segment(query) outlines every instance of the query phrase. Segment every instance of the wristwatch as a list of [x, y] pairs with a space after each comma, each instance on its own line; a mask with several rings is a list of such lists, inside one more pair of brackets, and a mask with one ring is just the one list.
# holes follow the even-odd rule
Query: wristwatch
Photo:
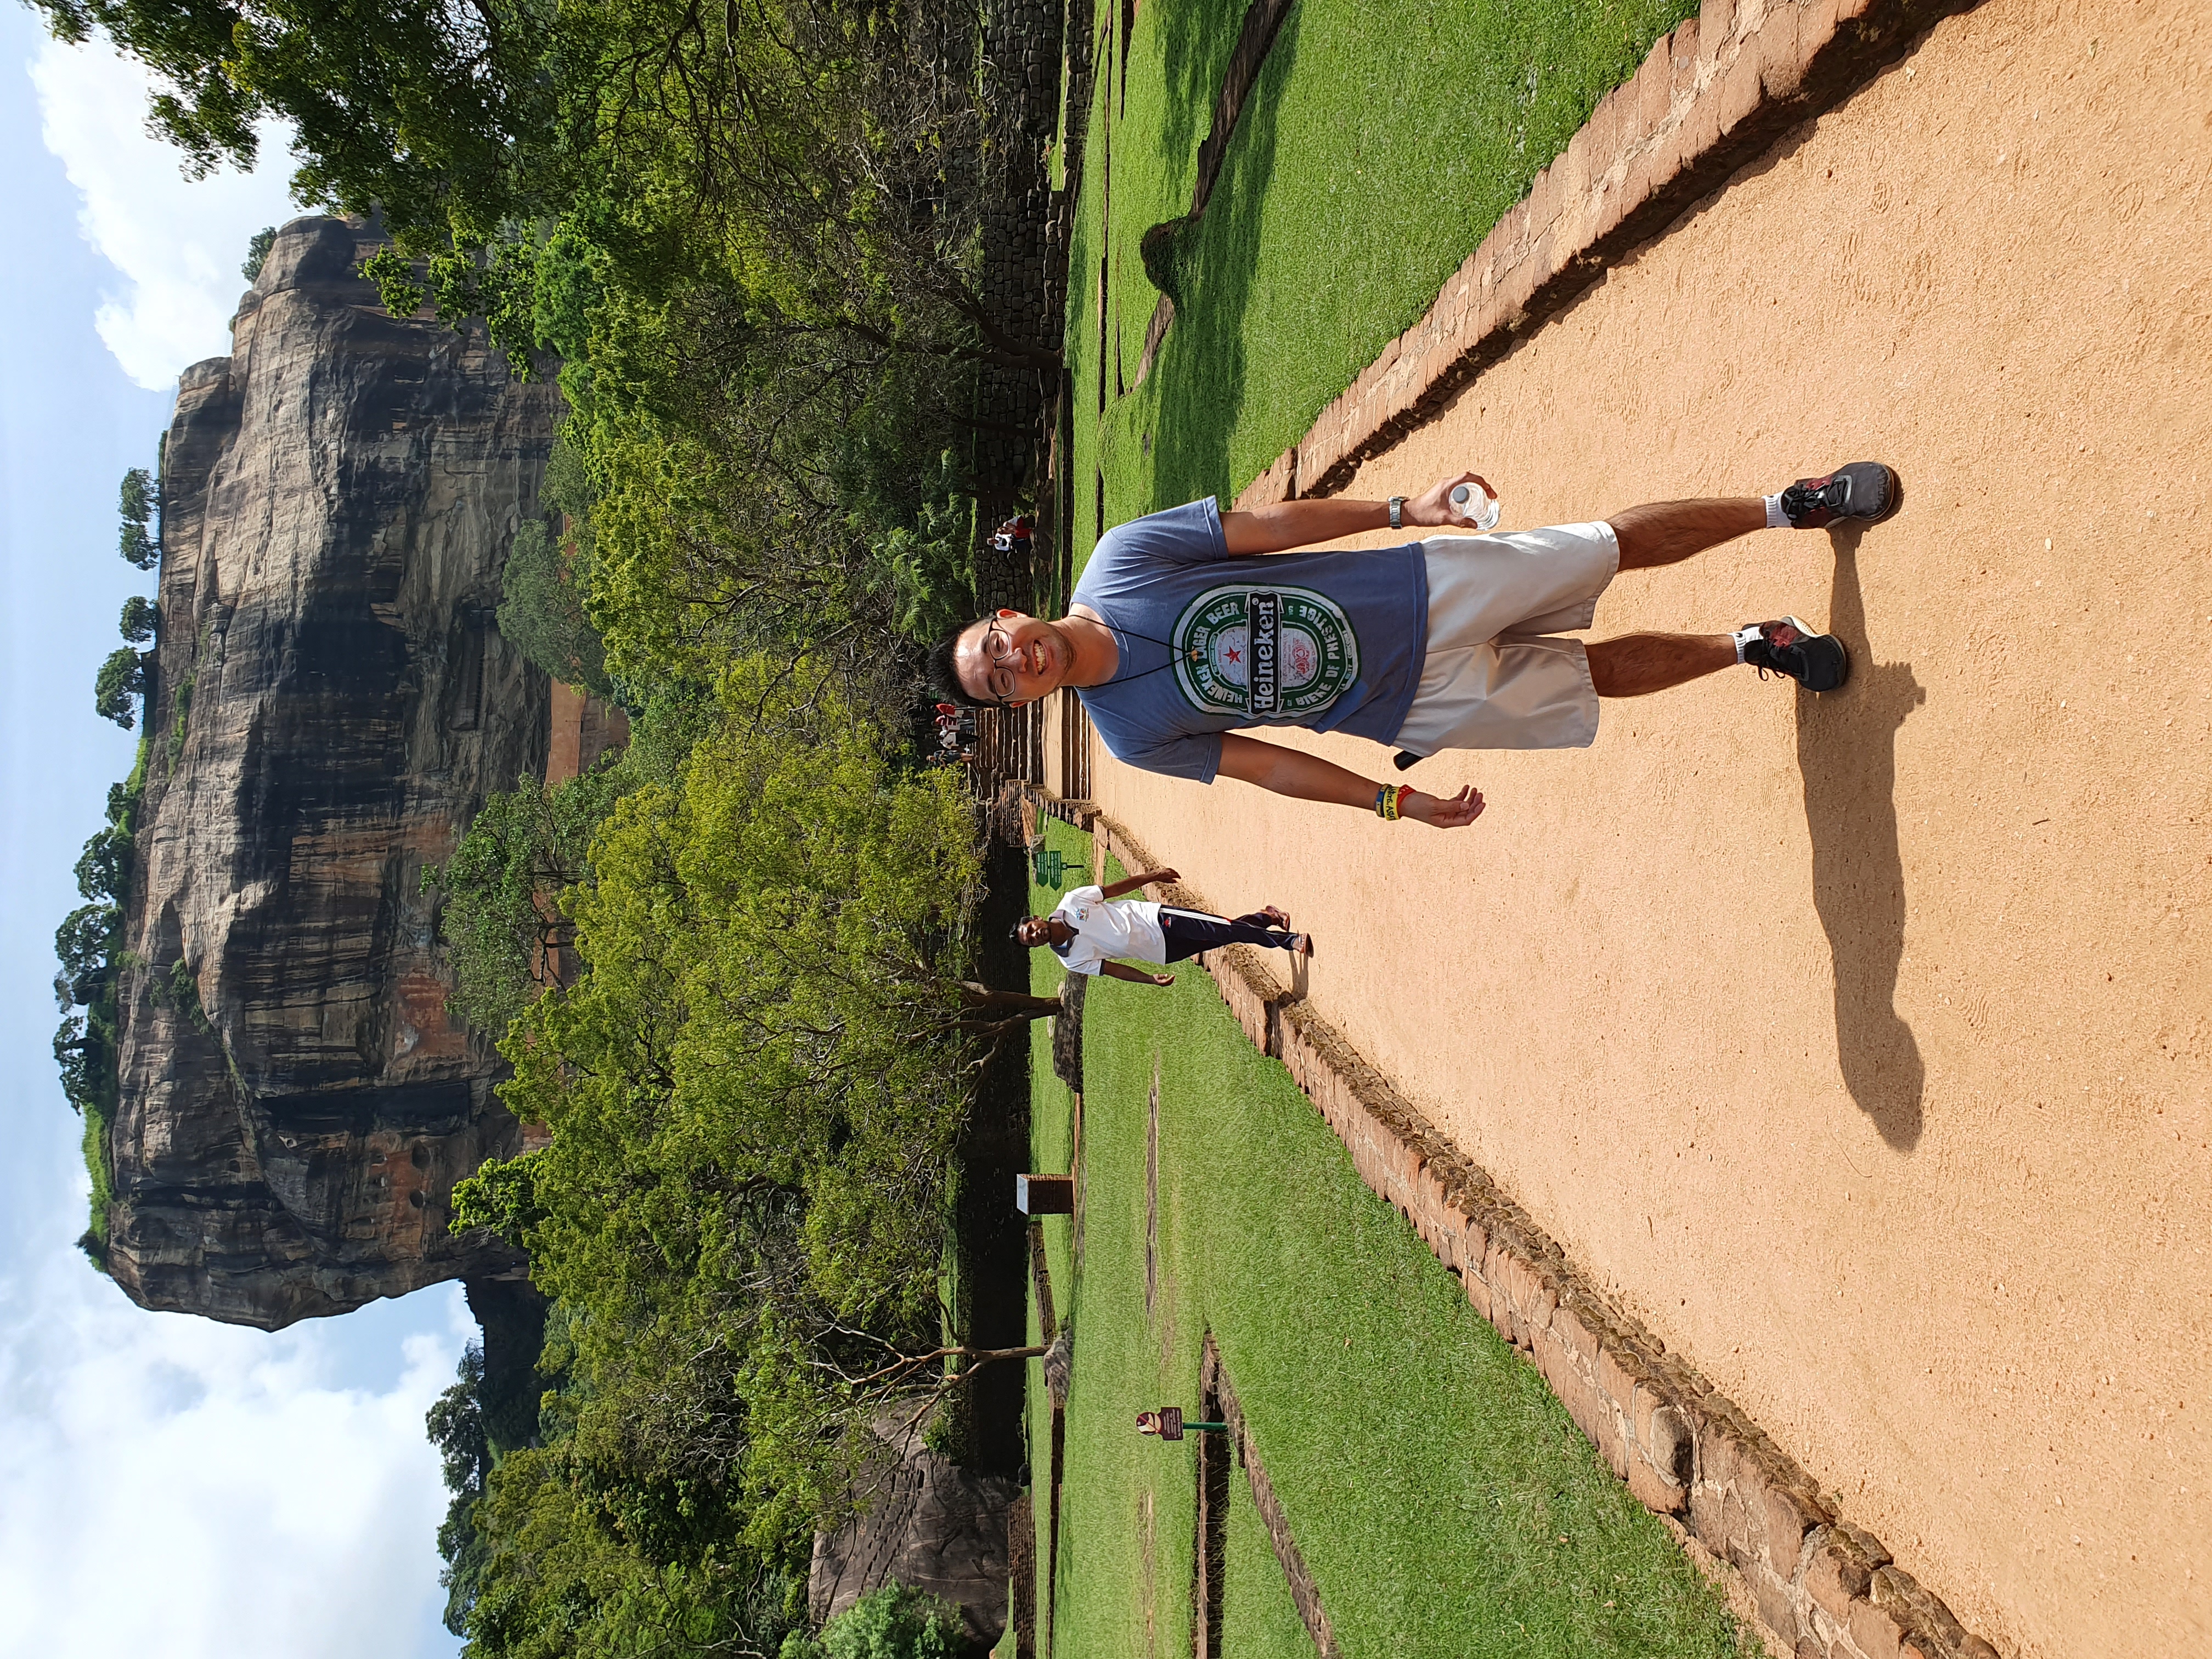
[[1389, 501], [1389, 527], [1395, 531], [1402, 528], [1401, 517], [1405, 498], [1401, 496], [1391, 496]]

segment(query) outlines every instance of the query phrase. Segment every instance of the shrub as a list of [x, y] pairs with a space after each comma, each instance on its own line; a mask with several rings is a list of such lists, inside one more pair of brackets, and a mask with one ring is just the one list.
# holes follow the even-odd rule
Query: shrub
[[830, 1621], [815, 1638], [797, 1633], [787, 1638], [779, 1659], [954, 1659], [967, 1645], [959, 1610], [942, 1600], [893, 1582], [858, 1600], [842, 1613]]
[[579, 585], [545, 524], [532, 520], [518, 528], [501, 574], [502, 599], [496, 614], [501, 634], [517, 646], [527, 659], [563, 684], [580, 686], [605, 698], [615, 692], [605, 669], [604, 644], [584, 611]]

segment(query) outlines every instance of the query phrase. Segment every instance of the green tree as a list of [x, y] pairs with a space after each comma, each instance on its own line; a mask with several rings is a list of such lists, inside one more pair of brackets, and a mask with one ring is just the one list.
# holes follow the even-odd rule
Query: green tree
[[135, 700], [143, 693], [145, 684], [145, 661], [139, 653], [125, 647], [111, 653], [98, 672], [95, 680], [95, 712], [128, 731], [135, 726]]
[[125, 560], [140, 569], [150, 569], [158, 562], [159, 548], [146, 528], [158, 505], [158, 491], [149, 471], [134, 467], [125, 474], [120, 489], [120, 550]]
[[250, 283], [258, 280], [276, 234], [276, 227], [270, 226], [256, 232], [250, 240], [247, 253], [240, 267], [241, 274]]
[[779, 1659], [954, 1659], [969, 1647], [959, 1609], [941, 1599], [893, 1581], [858, 1599], [849, 1608], [826, 1624], [817, 1638], [795, 1633], [786, 1638]]
[[977, 541], [974, 500], [968, 493], [954, 454], [948, 450], [940, 456], [933, 488], [926, 488], [910, 526], [900, 523], [874, 537], [874, 553], [890, 579], [896, 627], [911, 639], [933, 640], [971, 619], [978, 610], [974, 557]]
[[502, 598], [496, 614], [501, 634], [518, 646], [529, 660], [563, 684], [580, 686], [602, 697], [611, 697], [615, 689], [606, 672], [603, 642], [585, 612], [579, 585], [571, 569], [571, 556], [563, 553], [544, 521], [530, 519], [519, 526], [501, 574]]
[[448, 1008], [480, 1030], [501, 1036], [544, 986], [557, 984], [574, 928], [561, 908], [564, 893], [587, 876], [592, 836], [634, 775], [623, 756], [609, 757], [591, 771], [550, 790], [526, 774], [514, 792], [491, 796], [447, 863], [423, 866], [421, 890], [441, 895], [440, 933], [448, 948], [457, 985]]
[[110, 971], [111, 962], [119, 940], [120, 912], [112, 902], [95, 901], [72, 910], [57, 930], [54, 950], [61, 968], [53, 984], [58, 1003], [64, 1009], [92, 1005], [100, 997]]
[[148, 521], [156, 506], [156, 489], [151, 475], [145, 468], [133, 468], [125, 473], [120, 488], [119, 509], [124, 520], [143, 524]]
[[81, 894], [88, 900], [119, 904], [127, 894], [133, 848], [133, 833], [127, 821], [115, 820], [89, 837], [73, 871]]
[[99, 1068], [102, 1046], [90, 1030], [86, 1018], [71, 1009], [66, 1010], [53, 1042], [53, 1053], [64, 1095], [74, 1111], [82, 1114], [100, 1087]]
[[750, 1546], [772, 1555], [809, 1533], [872, 1445], [872, 1415], [893, 1400], [922, 1410], [955, 1364], [983, 1359], [944, 1346], [937, 1286], [952, 1141], [964, 1110], [957, 940], [980, 872], [972, 810], [944, 775], [901, 773], [881, 734], [818, 676], [752, 660], [731, 673], [720, 693], [720, 720], [671, 783], [650, 782], [623, 795], [591, 845], [588, 875], [563, 897], [583, 975], [530, 1004], [501, 1046], [517, 1072], [502, 1095], [516, 1115], [551, 1129], [551, 1144], [517, 1164], [495, 1164], [456, 1191], [456, 1223], [520, 1224], [539, 1284], [577, 1313], [571, 1336], [588, 1389], [574, 1432], [583, 1454], [697, 1493], [715, 1492]]
[[[706, 1491], [648, 1483], [634, 1469], [602, 1462], [572, 1441], [512, 1453], [501, 1459], [476, 1513], [486, 1550], [476, 1600], [468, 1616], [470, 1659], [630, 1659], [646, 1654], [773, 1654], [789, 1629], [804, 1620], [805, 1570], [803, 1551], [766, 1555], [730, 1538], [701, 1535], [725, 1522]], [[705, 1525], [686, 1524], [687, 1510]]]
[[119, 628], [123, 639], [135, 644], [142, 644], [152, 639], [157, 628], [159, 617], [158, 609], [152, 600], [142, 595], [133, 595], [124, 603], [119, 621]]
[[296, 198], [360, 213], [380, 203], [398, 226], [452, 226], [477, 240], [523, 204], [529, 156], [544, 149], [556, 104], [545, 57], [558, 8], [521, 0], [479, 0], [462, 7], [430, 0], [387, 0], [369, 9], [336, 0], [34, 0], [58, 38], [81, 44], [98, 30], [154, 71], [166, 88], [152, 100], [152, 126], [185, 150], [196, 177], [225, 162], [250, 168], [258, 153], [257, 125], [272, 115], [289, 119], [296, 131]]
[[465, 1635], [467, 1616], [475, 1601], [488, 1549], [472, 1519], [473, 1508], [483, 1498], [495, 1462], [481, 1397], [486, 1372], [482, 1344], [471, 1340], [465, 1348], [455, 1380], [426, 1413], [426, 1433], [441, 1456], [444, 1484], [450, 1496], [448, 1512], [438, 1532], [438, 1547], [447, 1564], [440, 1582], [450, 1593], [443, 1617], [447, 1628], [456, 1635]]

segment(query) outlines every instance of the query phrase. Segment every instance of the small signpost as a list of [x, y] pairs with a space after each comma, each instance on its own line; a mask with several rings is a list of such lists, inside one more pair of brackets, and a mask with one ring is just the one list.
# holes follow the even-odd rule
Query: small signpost
[[1064, 854], [1057, 848], [1038, 847], [1032, 854], [1033, 871], [1038, 884], [1059, 890], [1067, 878], [1071, 866]]
[[1074, 1207], [1074, 1177], [1071, 1175], [1025, 1173], [1017, 1175], [1015, 1200], [1018, 1210], [1025, 1215], [1073, 1214]]
[[1164, 1407], [1156, 1412], [1142, 1412], [1137, 1414], [1137, 1426], [1139, 1433], [1168, 1441], [1180, 1441], [1189, 1432], [1227, 1433], [1230, 1426], [1225, 1422], [1211, 1420], [1187, 1420], [1180, 1407]]

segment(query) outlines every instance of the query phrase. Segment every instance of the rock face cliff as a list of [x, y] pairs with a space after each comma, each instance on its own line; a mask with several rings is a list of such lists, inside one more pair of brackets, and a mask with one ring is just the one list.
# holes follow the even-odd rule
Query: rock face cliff
[[515, 1152], [521, 1131], [493, 1096], [497, 1056], [443, 1012], [447, 980], [420, 866], [445, 858], [487, 795], [544, 766], [548, 684], [495, 629], [499, 568], [520, 515], [531, 511], [558, 410], [551, 387], [517, 383], [479, 335], [386, 314], [356, 270], [371, 234], [331, 218], [284, 226], [234, 323], [234, 354], [186, 370], [165, 450], [158, 658], [146, 702], [149, 747], [126, 944], [139, 965], [125, 972], [107, 1268], [139, 1304], [273, 1328], [450, 1278], [516, 1278], [523, 1263], [496, 1242], [447, 1234], [449, 1192], [485, 1158]]

